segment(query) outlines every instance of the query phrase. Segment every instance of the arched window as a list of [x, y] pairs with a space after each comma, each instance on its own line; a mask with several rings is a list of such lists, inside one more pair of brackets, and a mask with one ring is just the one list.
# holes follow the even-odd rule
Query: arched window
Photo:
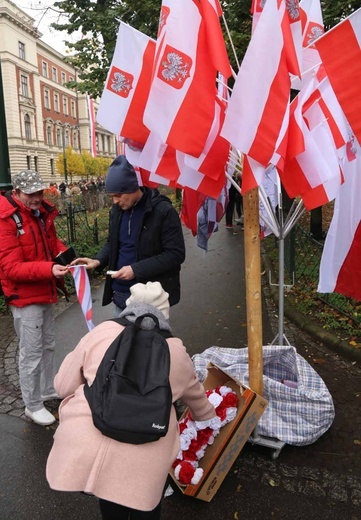
[[51, 126], [47, 126], [47, 143], [48, 145], [52, 145], [52, 130]]
[[30, 140], [32, 139], [31, 126], [31, 120], [29, 114], [25, 114], [24, 119], [25, 132], [25, 136], [26, 140]]
[[59, 128], [56, 131], [56, 142], [58, 147], [61, 147], [62, 145], [61, 132]]

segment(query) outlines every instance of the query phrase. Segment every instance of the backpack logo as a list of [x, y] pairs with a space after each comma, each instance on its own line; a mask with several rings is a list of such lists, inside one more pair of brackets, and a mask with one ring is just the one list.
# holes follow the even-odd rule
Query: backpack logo
[[152, 429], [153, 428], [160, 430], [164, 430], [166, 426], [165, 425], [161, 425], [153, 423], [152, 425]]

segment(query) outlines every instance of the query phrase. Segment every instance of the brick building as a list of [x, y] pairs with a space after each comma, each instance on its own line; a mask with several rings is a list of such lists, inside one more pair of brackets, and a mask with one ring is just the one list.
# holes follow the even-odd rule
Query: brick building
[[[65, 86], [68, 81], [76, 80], [76, 69], [65, 62], [63, 55], [44, 42], [40, 40], [41, 35], [35, 27], [32, 18], [9, 0], [0, 0], [0, 55], [11, 172], [15, 173], [20, 170], [28, 168], [37, 170], [46, 181], [59, 181], [60, 177], [56, 171], [56, 160], [69, 144], [76, 151], [90, 151], [90, 121], [86, 96]], [[114, 157], [116, 153], [116, 136], [96, 124], [97, 155], [107, 157]]]

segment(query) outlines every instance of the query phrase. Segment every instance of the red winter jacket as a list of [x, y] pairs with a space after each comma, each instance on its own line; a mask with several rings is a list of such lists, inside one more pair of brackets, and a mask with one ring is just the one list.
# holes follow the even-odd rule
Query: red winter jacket
[[[52, 274], [53, 259], [61, 252], [67, 248], [56, 236], [54, 220], [58, 213], [57, 208], [43, 200], [40, 210], [42, 220], [34, 215], [31, 211], [17, 199], [13, 198], [9, 193], [5, 196], [0, 196], [0, 276], [2, 289], [7, 303], [17, 307], [23, 307], [30, 304], [48, 304], [57, 302], [56, 278]], [[13, 216], [16, 212], [20, 216], [21, 226], [19, 230]]]

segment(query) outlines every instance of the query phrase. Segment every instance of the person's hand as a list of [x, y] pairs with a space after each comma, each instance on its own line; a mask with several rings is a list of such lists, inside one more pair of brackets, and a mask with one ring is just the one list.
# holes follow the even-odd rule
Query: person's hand
[[97, 268], [100, 264], [100, 261], [98, 260], [92, 259], [85, 257], [82, 258], [78, 258], [72, 261], [70, 265], [72, 265], [70, 266], [82, 264], [80, 265], [85, 265], [87, 270], [89, 269], [93, 269]]
[[69, 271], [68, 267], [63, 266], [59, 264], [54, 264], [52, 267], [52, 273], [55, 278], [63, 278]]
[[131, 266], [124, 266], [119, 270], [114, 272], [111, 276], [112, 278], [116, 279], [120, 279], [129, 281], [134, 279], [135, 277], [133, 270]]

